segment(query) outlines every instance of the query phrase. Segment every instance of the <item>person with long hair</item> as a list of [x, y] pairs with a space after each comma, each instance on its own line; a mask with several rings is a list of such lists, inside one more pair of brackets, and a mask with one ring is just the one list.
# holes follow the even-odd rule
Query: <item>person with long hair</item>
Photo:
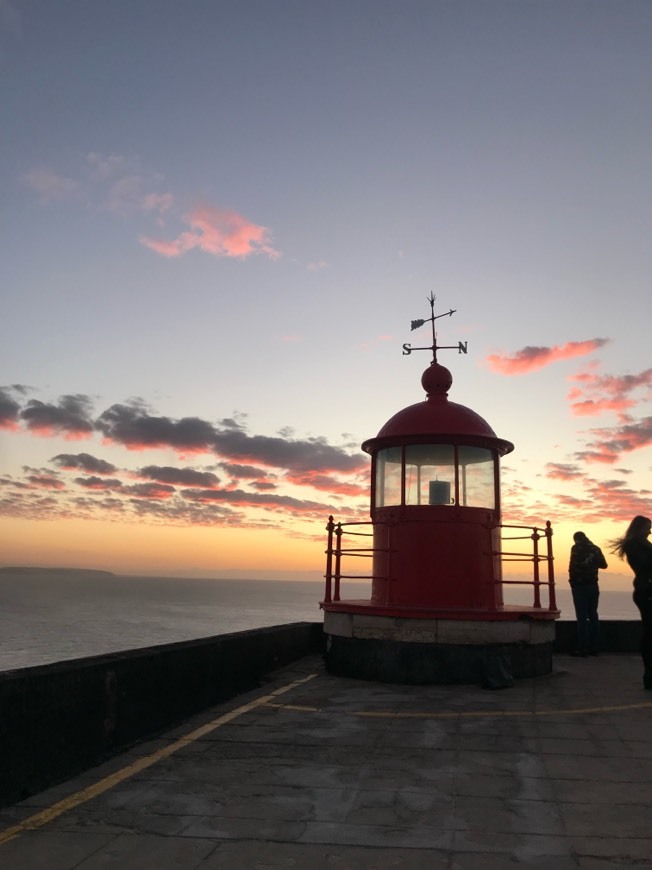
[[650, 518], [638, 515], [630, 523], [623, 537], [619, 538], [612, 542], [612, 550], [620, 559], [625, 558], [634, 573], [634, 584], [633, 599], [641, 615], [642, 629], [641, 651], [644, 667], [644, 688], [652, 691], [652, 544], [648, 539], [652, 529], [652, 522]]

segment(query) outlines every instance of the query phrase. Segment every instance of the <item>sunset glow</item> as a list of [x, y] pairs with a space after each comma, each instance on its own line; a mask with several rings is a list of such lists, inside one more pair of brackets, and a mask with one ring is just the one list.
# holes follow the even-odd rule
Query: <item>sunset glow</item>
[[[0, 2], [0, 64], [12, 85], [3, 98], [10, 123], [3, 148], [3, 316], [0, 320], [0, 529], [3, 564], [100, 568], [134, 574], [311, 578], [324, 574], [325, 522], [369, 519], [370, 466], [360, 446], [401, 409], [424, 399], [421, 374], [431, 364], [429, 323], [412, 332], [411, 322], [429, 316], [428, 294], [436, 296], [437, 327], [438, 362], [452, 371], [449, 399], [472, 409], [516, 449], [502, 460], [503, 520], [553, 528], [558, 581], [563, 583], [573, 531], [583, 529], [605, 549], [635, 514], [652, 515], [652, 371], [649, 352], [650, 236], [652, 6], [635, 2], [576, 4], [483, 0], [455, 3], [288, 3], [155, 4], [66, 4]], [[632, 581], [622, 563], [611, 560], [606, 582], [624, 588]]]

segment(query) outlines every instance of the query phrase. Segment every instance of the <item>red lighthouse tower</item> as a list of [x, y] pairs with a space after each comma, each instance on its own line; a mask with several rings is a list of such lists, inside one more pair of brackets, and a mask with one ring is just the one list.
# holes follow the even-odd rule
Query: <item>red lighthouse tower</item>
[[[329, 523], [324, 630], [327, 636], [327, 665], [333, 672], [386, 681], [447, 683], [479, 680], [500, 685], [510, 685], [514, 676], [543, 674], [551, 670], [556, 611], [550, 522], [542, 529], [531, 526], [501, 526], [500, 458], [515, 448], [510, 442], [497, 437], [487, 422], [471, 409], [447, 399], [453, 376], [437, 359], [438, 347], [435, 320], [454, 313], [434, 315], [435, 296], [430, 295], [431, 318], [412, 322], [413, 329], [432, 322], [432, 345], [425, 348], [402, 347], [407, 356], [414, 350], [432, 350], [432, 362], [420, 379], [427, 398], [396, 413], [362, 449], [371, 455], [371, 523]], [[372, 565], [369, 600], [343, 598], [347, 580], [361, 579], [361, 574], [345, 574], [346, 564], [353, 557], [367, 556]], [[526, 563], [533, 576], [504, 581], [502, 561], [509, 558]], [[532, 604], [505, 604], [505, 583], [530, 588]], [[368, 533], [373, 546], [366, 548], [349, 542]], [[548, 593], [547, 607], [541, 605], [541, 590]], [[520, 544], [506, 544], [510, 541], [528, 541], [525, 551]], [[454, 347], [466, 354], [466, 343]]]

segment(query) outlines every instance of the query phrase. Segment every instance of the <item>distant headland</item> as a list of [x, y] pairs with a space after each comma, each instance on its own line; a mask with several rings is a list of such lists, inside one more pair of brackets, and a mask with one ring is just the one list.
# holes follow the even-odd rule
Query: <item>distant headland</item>
[[55, 568], [33, 567], [20, 566], [16, 567], [0, 567], [0, 575], [7, 574], [23, 576], [28, 575], [43, 575], [43, 576], [64, 574], [69, 575], [77, 575], [105, 577], [113, 577], [117, 576], [113, 572], [102, 570], [74, 568], [53, 567]]

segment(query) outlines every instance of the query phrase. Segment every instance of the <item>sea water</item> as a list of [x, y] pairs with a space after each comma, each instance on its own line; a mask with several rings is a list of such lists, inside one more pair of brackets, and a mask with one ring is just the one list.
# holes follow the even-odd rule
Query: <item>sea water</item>
[[[15, 574], [2, 572], [0, 576], [0, 671], [113, 652], [212, 636], [255, 628], [302, 621], [319, 622], [324, 618], [318, 603], [324, 596], [323, 581], [291, 581], [170, 578], [76, 573], [33, 573]], [[631, 600], [631, 591], [601, 591], [600, 614], [602, 618], [634, 620], [639, 616]], [[369, 581], [343, 581], [342, 598], [370, 598]], [[574, 614], [569, 589], [561, 585], [557, 591], [557, 603], [564, 619], [574, 619]]]

